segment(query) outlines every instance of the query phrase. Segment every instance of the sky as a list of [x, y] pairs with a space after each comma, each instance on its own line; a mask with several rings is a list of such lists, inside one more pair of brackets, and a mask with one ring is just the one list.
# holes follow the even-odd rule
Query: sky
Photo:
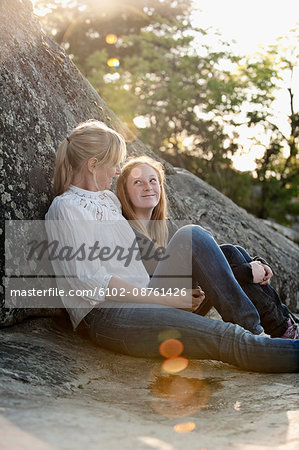
[[[241, 55], [253, 54], [262, 46], [266, 47], [271, 44], [275, 43], [275, 39], [280, 36], [286, 36], [290, 30], [299, 24], [299, 0], [252, 0], [248, 1], [234, 0], [193, 0], [194, 11], [192, 17], [193, 24], [204, 29], [210, 27], [218, 30], [225, 41], [236, 41], [232, 45], [234, 52]], [[254, 137], [251, 130], [244, 129], [240, 131], [241, 137], [242, 153], [238, 153], [233, 157], [234, 165], [238, 170], [254, 170], [256, 166], [254, 159], [263, 156], [264, 149], [261, 145], [252, 148], [250, 138]], [[277, 122], [287, 135], [289, 128], [285, 117], [289, 112], [289, 100], [287, 92], [281, 91], [277, 96], [276, 105], [281, 117], [277, 117]], [[295, 87], [295, 107], [299, 109], [299, 67], [293, 81], [293, 87], [298, 86], [297, 93]], [[261, 135], [261, 139], [266, 145], [268, 137]], [[217, 46], [216, 41], [211, 40], [211, 44]]]
[[[299, 22], [299, 0], [200, 0], [193, 0], [193, 19], [195, 24], [204, 28], [211, 27], [219, 29], [224, 38], [228, 40], [233, 39], [237, 41], [236, 47], [243, 53], [252, 52], [256, 50], [259, 44], [270, 44], [277, 36], [286, 34], [290, 28]], [[34, 5], [38, 0], [31, 0]], [[99, 6], [102, 0], [98, 0]]]
[[[193, 0], [193, 11], [192, 18], [193, 24], [199, 27], [217, 29], [225, 41], [236, 41], [232, 44], [234, 52], [243, 55], [255, 53], [259, 48], [260, 45], [266, 46], [274, 43], [277, 37], [287, 35], [289, 30], [299, 23], [299, 0]], [[241, 131], [241, 138], [244, 155], [236, 154], [234, 160], [234, 166], [240, 170], [254, 170], [255, 166], [254, 159], [261, 156], [263, 152], [262, 147], [250, 149], [250, 135], [244, 131]], [[281, 112], [281, 116], [278, 120], [285, 133], [288, 132], [287, 128], [286, 115], [288, 111], [289, 104], [287, 94], [282, 92], [278, 94], [277, 103], [278, 108]], [[294, 80], [294, 86], [298, 85], [297, 96], [295, 92], [295, 106], [299, 109], [299, 68]], [[217, 40], [211, 38], [210, 45], [215, 45], [217, 50]], [[31, 0], [34, 5], [37, 0]], [[102, 0], [98, 0], [100, 5]]]
[[221, 33], [225, 40], [236, 40], [235, 48], [242, 54], [252, 53], [258, 49], [259, 44], [267, 45], [273, 43], [276, 38], [281, 35], [286, 35], [290, 29], [299, 23], [299, 0], [252, 0], [248, 1], [244, 0], [193, 0], [194, 11], [193, 16], [194, 23], [202, 28], [211, 27], [218, 29]]

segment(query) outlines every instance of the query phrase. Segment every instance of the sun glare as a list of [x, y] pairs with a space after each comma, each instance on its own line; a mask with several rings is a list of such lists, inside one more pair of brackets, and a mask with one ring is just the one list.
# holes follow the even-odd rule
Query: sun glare
[[196, 428], [196, 424], [193, 422], [181, 422], [183, 423], [176, 424], [174, 427], [174, 431], [178, 432], [179, 433], [187, 433], [192, 431]]
[[145, 128], [149, 126], [150, 125], [149, 120], [148, 118], [141, 116], [136, 116], [133, 120], [134, 123], [137, 128]]
[[50, 9], [46, 7], [42, 8], [36, 8], [36, 4], [38, 0], [31, 0], [31, 1], [33, 5], [34, 14], [35, 14], [42, 17], [43, 16], [52, 11]]
[[[299, 0], [288, 0], [273, 2], [273, 0], [251, 0], [251, 2], [241, 2], [237, 0], [227, 0], [223, 2], [216, 0], [193, 0], [192, 7], [191, 21], [194, 26], [205, 29], [210, 28], [210, 32], [205, 36], [205, 44], [209, 45], [212, 50], [219, 51], [222, 47], [219, 38], [212, 31], [219, 30], [221, 39], [231, 43], [233, 51], [241, 55], [252, 54], [259, 50], [260, 46], [267, 46], [274, 43], [279, 36], [287, 36], [290, 29], [295, 28], [299, 23]], [[253, 141], [239, 128], [240, 134], [239, 142], [243, 152], [237, 152], [232, 158], [234, 167], [241, 171], [254, 171], [256, 167], [255, 160], [263, 155], [263, 147], [253, 146]], [[286, 136], [289, 132], [287, 117], [290, 107], [287, 88], [277, 92], [276, 100], [273, 105], [278, 112], [275, 123]], [[294, 107], [296, 111], [299, 106], [298, 88], [299, 84], [299, 67], [293, 73], [292, 88], [294, 92]], [[150, 126], [149, 118], [142, 116], [136, 116], [133, 121], [136, 127], [142, 129]], [[31, 0], [36, 15], [44, 16], [51, 11], [46, 2], [44, 7], [35, 9], [38, 5], [38, 0]], [[115, 33], [108, 33], [105, 38], [108, 45], [115, 45], [119, 39]], [[110, 58], [105, 63], [110, 67], [115, 70], [120, 66], [121, 62], [118, 58]], [[187, 148], [192, 144], [193, 137], [188, 136], [188, 129], [187, 134], [183, 141], [183, 146]], [[69, 6], [75, 3], [68, 0], [59, 0], [59, 4], [63, 6]], [[196, 47], [199, 53], [204, 52], [202, 43], [198, 42]], [[105, 3], [105, 8], [108, 4], [111, 6], [116, 4], [113, 0]], [[220, 69], [227, 70], [233, 69], [223, 65]]]
[[[197, 27], [218, 29], [224, 41], [232, 42], [232, 50], [241, 55], [253, 54], [259, 50], [261, 46], [265, 47], [275, 43], [277, 38], [281, 36], [288, 36], [290, 30], [299, 25], [299, 2], [295, 0], [276, 1], [270, 0], [253, 0], [249, 2], [241, 2], [237, 0], [227, 0], [223, 2], [216, 0], [193, 0], [192, 23]], [[256, 169], [255, 159], [262, 157], [264, 150], [263, 146], [253, 146], [246, 133], [241, 132], [239, 142], [243, 148], [243, 152], [236, 153], [232, 159], [235, 168], [241, 171], [252, 171]], [[289, 95], [286, 88], [290, 86], [285, 79], [285, 89], [278, 91], [273, 107], [278, 111], [275, 123], [286, 136], [290, 133], [287, 117], [290, 112]], [[294, 107], [297, 111], [299, 105], [299, 67], [293, 72], [292, 87], [294, 94]], [[222, 49], [218, 41], [212, 33], [206, 37], [207, 44], [217, 51]]]
[[282, 35], [287, 35], [288, 31], [298, 23], [299, 19], [299, 2], [295, 0], [274, 1], [272, 0], [252, 0], [249, 2], [240, 2], [240, 0], [227, 0], [222, 2], [218, 0], [193, 0], [193, 7], [192, 20], [195, 26], [206, 28], [210, 27], [218, 29], [225, 40], [235, 40], [235, 48], [242, 54], [252, 53], [258, 50], [258, 46], [261, 44], [265, 45], [270, 44], [278, 37]]
[[232, 157], [233, 165], [236, 169], [243, 172], [244, 171], [250, 171], [250, 172], [254, 171], [256, 167], [256, 163], [254, 161], [255, 157], [251, 154], [242, 154], [238, 153], [240, 154], [235, 155]]
[[116, 43], [118, 39], [117, 35], [111, 33], [106, 35], [105, 40], [107, 44], [112, 45], [116, 44]]

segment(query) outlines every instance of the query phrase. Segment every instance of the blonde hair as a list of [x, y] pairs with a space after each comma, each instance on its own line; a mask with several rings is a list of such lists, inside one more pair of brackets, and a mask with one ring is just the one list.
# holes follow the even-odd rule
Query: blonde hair
[[[155, 240], [155, 245], [166, 247], [168, 240], [168, 229], [166, 220], [168, 213], [168, 203], [164, 186], [165, 178], [164, 169], [161, 163], [147, 156], [142, 156], [133, 158], [126, 162], [122, 168], [122, 171], [117, 180], [117, 195], [122, 205], [123, 214], [126, 219], [134, 222], [133, 227], [152, 240]], [[161, 191], [159, 202], [153, 210], [148, 230], [135, 214], [132, 203], [129, 197], [127, 189], [127, 184], [128, 178], [132, 170], [143, 164], [148, 165], [156, 171]]]
[[126, 155], [126, 145], [123, 137], [115, 131], [102, 122], [95, 120], [91, 120], [79, 124], [71, 133], [60, 145], [57, 151], [55, 172], [54, 175], [54, 196], [59, 195], [66, 191], [71, 183], [74, 174], [80, 171], [89, 159], [95, 157], [98, 161], [97, 165], [102, 165], [113, 166], [118, 164], [124, 160]]

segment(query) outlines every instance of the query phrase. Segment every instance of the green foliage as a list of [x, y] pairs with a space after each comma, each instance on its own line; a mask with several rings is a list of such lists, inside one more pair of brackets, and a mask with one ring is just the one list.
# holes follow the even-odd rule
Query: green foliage
[[[251, 211], [263, 218], [272, 217], [281, 222], [287, 222], [286, 215], [298, 214], [296, 199], [298, 199], [299, 167], [299, 114], [294, 109], [294, 88], [292, 81], [294, 71], [298, 68], [299, 48], [299, 30], [292, 30], [286, 38], [279, 38], [276, 45], [271, 46], [263, 52], [247, 57], [239, 67], [239, 74], [248, 90], [247, 99], [252, 108], [247, 112], [248, 127], [257, 127], [263, 130], [263, 134], [269, 136], [268, 142], [263, 144], [265, 149], [263, 157], [256, 161], [257, 165], [256, 174], [258, 183], [261, 188], [260, 204]], [[289, 105], [289, 113], [286, 118], [288, 123], [289, 129], [287, 133], [282, 131], [282, 123], [278, 119], [279, 112], [273, 103], [279, 90], [288, 95]], [[262, 143], [258, 137], [253, 141], [253, 145]]]
[[[294, 201], [298, 194], [298, 152], [299, 114], [294, 109], [294, 93], [291, 85], [286, 85], [286, 75], [291, 79], [299, 58], [298, 31], [294, 29], [287, 40], [280, 38], [278, 44], [256, 54], [241, 59], [231, 54], [227, 45], [217, 52], [211, 50], [205, 42], [206, 30], [192, 28], [189, 19], [191, 0], [176, 2], [169, 0], [74, 0], [39, 0], [40, 7], [47, 5], [51, 12], [41, 19], [43, 26], [62, 45], [109, 106], [151, 149], [175, 165], [183, 166], [217, 188], [241, 206], [260, 217], [272, 217], [282, 222], [286, 221], [286, 214], [298, 215], [298, 202]], [[256, 137], [252, 139], [252, 145], [263, 145], [265, 149], [263, 157], [258, 160], [255, 173], [240, 173], [233, 168], [231, 158], [240, 147], [237, 128], [241, 123], [256, 131]], [[290, 105], [289, 121], [289, 132], [286, 136], [281, 129], [274, 104], [279, 88], [288, 92]], [[105, 36], [109, 33], [114, 33], [119, 37], [115, 46], [105, 43]], [[121, 65], [117, 68], [107, 67], [108, 58], [118, 58]], [[143, 118], [145, 127], [138, 129], [133, 121], [138, 115]], [[266, 144], [263, 136], [269, 136]]]

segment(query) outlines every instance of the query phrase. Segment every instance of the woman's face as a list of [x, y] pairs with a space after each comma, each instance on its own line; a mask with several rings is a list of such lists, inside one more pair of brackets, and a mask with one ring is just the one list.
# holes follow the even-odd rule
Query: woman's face
[[111, 187], [112, 181], [114, 176], [120, 174], [121, 170], [119, 165], [116, 165], [111, 167], [103, 166], [97, 166], [95, 169], [95, 178], [97, 182], [98, 188], [101, 190], [109, 190]]
[[140, 164], [140, 165], [132, 169], [128, 177], [127, 182], [127, 191], [135, 213], [136, 213], [138, 217], [138, 213], [151, 212], [159, 202], [161, 193], [160, 183], [159, 182], [158, 173], [153, 168], [146, 164]]

